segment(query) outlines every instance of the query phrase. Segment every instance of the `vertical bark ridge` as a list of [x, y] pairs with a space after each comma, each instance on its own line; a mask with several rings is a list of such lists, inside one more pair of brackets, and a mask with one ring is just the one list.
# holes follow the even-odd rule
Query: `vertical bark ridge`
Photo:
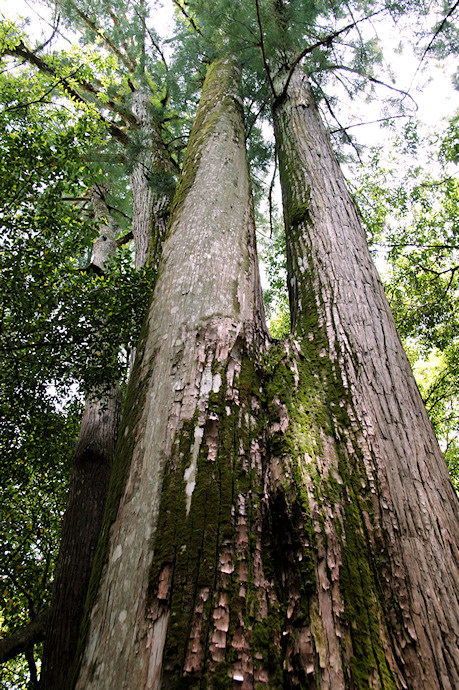
[[137, 144], [139, 148], [130, 178], [133, 201], [133, 216], [132, 229], [135, 245], [136, 267], [142, 267], [147, 263], [157, 268], [166, 231], [170, 208], [175, 188], [171, 161], [152, 111], [151, 92], [146, 85], [141, 84], [133, 94], [133, 112], [137, 121], [136, 134], [138, 138]]
[[[316, 534], [317, 610], [323, 622], [309, 622], [306, 631], [315, 645], [315, 672], [323, 687], [367, 687], [452, 688], [459, 684], [457, 542], [458, 502], [399, 338], [381, 284], [372, 263], [358, 216], [335, 158], [304, 73], [298, 68], [291, 80], [286, 99], [274, 106], [274, 119], [284, 201], [292, 323], [297, 353], [287, 367], [298, 371], [296, 401], [291, 409], [290, 424], [296, 438], [307, 433], [300, 413], [308, 390], [316, 401], [323, 401], [323, 418], [319, 416], [320, 403], [310, 426], [308, 444], [291, 448], [298, 459], [298, 469], [308, 493], [309, 508]], [[337, 661], [323, 669], [320, 647], [324, 645]]]
[[[163, 680], [170, 688], [211, 671], [228, 683], [234, 675], [249, 673], [250, 649], [240, 624], [238, 649], [230, 667], [226, 664], [229, 586], [217, 587], [217, 582], [228, 580], [238, 549], [243, 555], [249, 552], [245, 510], [251, 490], [259, 494], [261, 453], [254, 431], [257, 396], [252, 394], [256, 373], [255, 363], [266, 341], [266, 337], [256, 255], [250, 184], [248, 176], [241, 102], [238, 89], [239, 69], [231, 58], [209, 67], [164, 248], [147, 323], [127, 395], [114, 472], [92, 588], [92, 608], [86, 623], [87, 636], [77, 688], [158, 688]], [[239, 442], [239, 432], [246, 429], [245, 440]], [[231, 480], [232, 468], [241, 479]], [[210, 642], [207, 654], [205, 640]]]
[[[71, 686], [73, 661], [77, 646], [80, 626], [106, 499], [119, 424], [121, 408], [121, 389], [117, 384], [101, 401], [87, 400], [75, 449], [66, 508], [62, 526], [61, 543], [54, 578], [51, 608], [47, 627], [40, 684], [48, 690], [64, 690]], [[109, 213], [104, 198], [103, 190], [94, 187], [92, 201], [95, 217], [100, 227], [99, 234], [94, 243], [92, 264], [105, 271], [115, 255], [118, 225]]]

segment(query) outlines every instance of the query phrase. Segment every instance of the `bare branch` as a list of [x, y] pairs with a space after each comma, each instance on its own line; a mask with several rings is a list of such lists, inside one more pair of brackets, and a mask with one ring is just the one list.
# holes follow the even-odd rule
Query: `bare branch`
[[[335, 121], [338, 125], [340, 130], [346, 131], [345, 130], [336, 116], [330, 103], [328, 99], [325, 94], [322, 94], [324, 100], [328, 110]], [[354, 149], [356, 153], [358, 159], [361, 164], [364, 164], [361, 158], [360, 153], [357, 147], [349, 136], [347, 134], [347, 143], [351, 145]]]
[[50, 615], [50, 608], [41, 612], [27, 625], [23, 628], [0, 640], [0, 663], [3, 663], [23, 653], [33, 645], [44, 640], [47, 623]]
[[399, 115], [389, 116], [370, 121], [362, 122], [353, 124], [330, 131], [330, 134], [334, 134], [347, 131], [349, 129], [353, 128], [367, 125], [376, 124], [390, 120], [409, 117], [408, 115]]
[[428, 244], [408, 242], [404, 243], [400, 242], [401, 243], [391, 243], [387, 244], [375, 243], [375, 247], [376, 246], [384, 248], [407, 247], [411, 247], [427, 249], [459, 249], [459, 245], [451, 244]]
[[330, 65], [322, 69], [329, 71], [344, 71], [356, 74], [376, 84], [384, 87], [406, 97], [410, 98], [418, 111], [418, 105], [413, 97], [408, 92], [390, 85], [370, 75], [362, 73], [358, 70], [344, 65]]
[[259, 9], [259, 4], [258, 0], [255, 0], [257, 19], [258, 26], [259, 30], [260, 48], [261, 50], [263, 63], [268, 80], [272, 94], [274, 99], [276, 99], [276, 94], [269, 67], [267, 61], [264, 45], [264, 40], [262, 27], [260, 14]]

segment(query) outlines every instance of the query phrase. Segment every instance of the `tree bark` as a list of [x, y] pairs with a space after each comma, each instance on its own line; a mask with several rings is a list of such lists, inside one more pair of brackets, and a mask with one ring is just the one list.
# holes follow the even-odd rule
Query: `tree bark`
[[[294, 394], [279, 398], [285, 406], [295, 454], [286, 452], [278, 482], [284, 485], [294, 465], [300, 475], [296, 487], [303, 491], [314, 538], [315, 594], [309, 602], [309, 616], [296, 628], [293, 650], [306, 660], [312, 687], [339, 689], [346, 687], [450, 689], [459, 686], [458, 622], [458, 501], [389, 309], [379, 277], [373, 266], [359, 219], [320, 117], [305, 73], [298, 67], [290, 82], [286, 97], [274, 104], [273, 113], [285, 213], [289, 288], [294, 339], [291, 354], [282, 355], [287, 370], [295, 377]], [[280, 79], [278, 93], [284, 88]]]
[[[71, 686], [73, 664], [94, 556], [103, 515], [119, 424], [121, 405], [121, 390], [119, 385], [115, 385], [112, 391], [96, 402], [91, 399], [87, 400], [76, 445], [65, 515], [63, 521], [60, 547], [54, 579], [51, 607], [46, 633], [40, 685], [46, 690], [65, 690]], [[107, 269], [116, 252], [117, 223], [110, 215], [106, 206], [102, 190], [95, 188], [92, 195], [92, 203], [96, 219], [100, 224], [100, 232], [94, 243], [92, 263], [102, 271]]]
[[[64, 690], [71, 686], [73, 664], [95, 550], [102, 520], [120, 419], [121, 390], [117, 382], [112, 391], [99, 402], [87, 401], [74, 457], [72, 474], [53, 591], [52, 609], [46, 637], [41, 678], [42, 687], [46, 690]], [[148, 263], [157, 269], [166, 230], [174, 187], [171, 162], [151, 113], [151, 94], [141, 85], [134, 94], [133, 113], [137, 120], [137, 132], [140, 137], [141, 145], [131, 176], [133, 203], [133, 216], [132, 229], [135, 247], [136, 266], [140, 268]], [[109, 212], [105, 202], [103, 189], [94, 188], [92, 202], [96, 219], [102, 226], [94, 244], [92, 264], [102, 271], [106, 271], [116, 252], [116, 238], [119, 231], [118, 225]], [[162, 187], [155, 189], [154, 174], [162, 178]]]
[[[218, 687], [218, 676], [229, 682], [225, 662], [230, 609], [238, 618], [246, 606], [242, 591], [252, 560], [248, 529], [252, 504], [260, 503], [261, 450], [255, 436], [260, 393], [255, 364], [266, 338], [255, 251], [253, 216], [237, 70], [233, 60], [225, 60], [209, 69], [188, 150], [146, 327], [128, 393], [108, 505], [92, 587], [95, 595], [87, 622], [87, 636], [76, 688], [158, 688], [162, 681], [169, 687], [180, 687], [200, 677], [207, 687]], [[236, 643], [227, 642], [235, 657], [230, 670], [235, 677], [244, 672], [250, 656], [249, 642], [239, 624]], [[235, 568], [242, 577], [240, 596], [233, 592]], [[242, 600], [233, 606], [234, 595]]]
[[130, 178], [133, 198], [133, 219], [132, 228], [135, 244], [136, 267], [141, 267], [148, 263], [157, 269], [168, 221], [171, 202], [175, 189], [171, 159], [166, 149], [157, 123], [152, 112], [152, 93], [144, 83], [139, 85], [133, 95], [133, 113], [137, 121], [136, 135], [138, 150]]
[[209, 68], [189, 146], [150, 309], [128, 393], [82, 635], [77, 689], [184, 688], [402, 688], [451, 689], [458, 685], [457, 636], [457, 500], [398, 337], [356, 213], [303, 73], [295, 70], [285, 97], [273, 106], [285, 210], [293, 338], [269, 347], [263, 320], [254, 241], [253, 220], [236, 66], [230, 59]]

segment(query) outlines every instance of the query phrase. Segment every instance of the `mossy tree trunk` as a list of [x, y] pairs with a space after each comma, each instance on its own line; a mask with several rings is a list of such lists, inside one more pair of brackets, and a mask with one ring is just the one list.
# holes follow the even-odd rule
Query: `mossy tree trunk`
[[214, 64], [208, 71], [160, 265], [159, 274], [126, 401], [106, 513], [93, 574], [82, 635], [77, 688], [298, 688], [454, 688], [458, 683], [457, 644], [457, 500], [398, 337], [358, 219], [303, 73], [298, 69], [290, 81], [287, 95], [273, 107], [284, 197], [293, 334], [287, 342], [270, 346], [264, 325], [255, 252], [252, 210], [236, 64], [230, 59]]
[[261, 569], [262, 450], [259, 443], [261, 386], [255, 368], [266, 339], [255, 251], [253, 215], [240, 98], [238, 88], [239, 70], [231, 59], [210, 67], [190, 141], [147, 323], [128, 391], [100, 548], [93, 574], [94, 594], [77, 688], [152, 688], [164, 684], [182, 688], [186, 678], [219, 688], [218, 677], [229, 683], [227, 656], [232, 654], [230, 674], [241, 678], [251, 663], [250, 637], [245, 634], [244, 619], [251, 605], [253, 619], [263, 617], [265, 592], [254, 584], [254, 570]]
[[[300, 496], [311, 523], [316, 584], [303, 622], [296, 626], [294, 648], [308, 659], [311, 687], [330, 688], [451, 688], [459, 686], [458, 622], [458, 501], [396, 329], [379, 277], [371, 261], [364, 233], [320, 117], [305, 73], [297, 67], [284, 97], [275, 102], [273, 110], [284, 206], [293, 337], [290, 351], [279, 355], [293, 386], [286, 397], [279, 396], [289, 423], [283, 443], [279, 443], [279, 486], [293, 482], [292, 496]], [[279, 79], [278, 88], [281, 94], [285, 84]]]

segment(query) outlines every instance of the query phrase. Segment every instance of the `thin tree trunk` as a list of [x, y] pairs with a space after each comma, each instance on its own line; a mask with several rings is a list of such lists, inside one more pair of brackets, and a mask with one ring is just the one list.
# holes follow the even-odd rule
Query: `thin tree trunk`
[[137, 144], [139, 148], [130, 178], [133, 198], [133, 219], [132, 228], [135, 244], [136, 267], [142, 267], [147, 263], [156, 268], [160, 257], [168, 220], [171, 202], [175, 189], [171, 159], [165, 147], [157, 124], [152, 113], [151, 92], [145, 84], [140, 84], [133, 96], [133, 113], [137, 120]]
[[[61, 541], [54, 579], [51, 607], [46, 635], [40, 685], [46, 690], [66, 690], [71, 684], [73, 663], [93, 561], [103, 515], [119, 424], [121, 404], [121, 388], [116, 384], [112, 391], [98, 401], [87, 399], [73, 459], [73, 466], [65, 515], [63, 520]], [[91, 197], [96, 219], [101, 225], [100, 232], [94, 244], [92, 264], [102, 271], [107, 269], [115, 254], [118, 226], [109, 213], [105, 203], [102, 190], [95, 188]]]
[[[238, 83], [238, 69], [230, 59], [216, 64], [209, 70], [190, 143], [145, 332], [128, 393], [98, 561], [99, 574], [94, 569], [93, 604], [87, 623], [87, 636], [77, 688], [158, 688], [163, 676], [166, 687], [183, 687], [189, 678], [205, 677], [208, 687], [222, 687], [215, 679], [230, 681], [225, 662], [230, 612], [239, 620], [246, 606], [242, 591], [252, 562], [249, 525], [252, 504], [258, 506], [263, 489], [260, 446], [256, 440], [260, 389], [254, 364], [256, 352], [266, 340], [254, 243], [254, 227]], [[227, 646], [235, 654], [230, 673], [243, 674], [251, 652], [240, 621], [237, 634], [231, 622], [232, 641]], [[235, 570], [241, 579], [241, 594], [234, 592]], [[260, 520], [254, 528], [261, 532]]]
[[292, 465], [297, 467], [296, 489], [303, 494], [312, 529], [317, 593], [309, 600], [309, 613], [295, 631], [294, 650], [306, 661], [312, 687], [337, 689], [346, 687], [451, 689], [459, 686], [458, 501], [404, 352], [354, 206], [333, 153], [304, 71], [297, 67], [285, 96], [273, 109], [285, 213], [289, 287], [294, 338], [290, 354], [282, 355], [285, 368], [295, 380], [294, 393], [280, 398], [294, 443], [294, 454], [286, 452], [278, 482], [283, 496]]

